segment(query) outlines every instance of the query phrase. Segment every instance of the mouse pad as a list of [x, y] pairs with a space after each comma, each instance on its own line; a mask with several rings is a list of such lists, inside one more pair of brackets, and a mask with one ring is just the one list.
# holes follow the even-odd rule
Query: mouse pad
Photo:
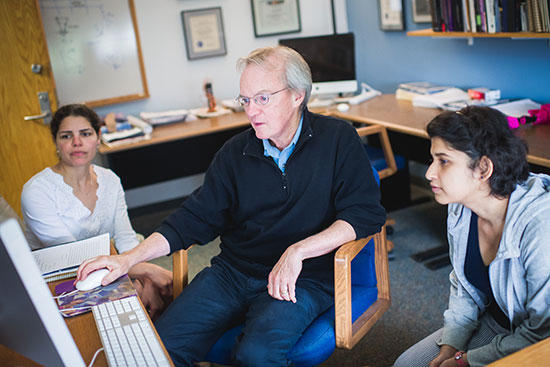
[[105, 302], [136, 295], [136, 292], [128, 275], [124, 275], [112, 283], [106, 286], [101, 286], [88, 291], [79, 291], [75, 289], [73, 284], [74, 280], [69, 280], [59, 284], [55, 288], [55, 292], [58, 296], [57, 300], [59, 309], [64, 317], [70, 317], [90, 311], [91, 307]]

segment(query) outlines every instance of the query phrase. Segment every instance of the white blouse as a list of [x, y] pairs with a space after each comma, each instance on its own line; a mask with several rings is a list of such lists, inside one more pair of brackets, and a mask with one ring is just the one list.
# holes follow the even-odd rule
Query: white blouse
[[92, 165], [97, 177], [98, 184], [96, 205], [92, 213], [74, 194], [72, 187], [65, 183], [62, 176], [49, 168], [45, 169], [34, 176], [24, 185], [21, 198], [23, 217], [26, 224], [26, 236], [31, 248], [35, 249], [92, 237], [108, 232], [111, 238], [115, 239], [116, 248], [120, 253], [130, 250], [138, 244], [138, 240], [129, 220], [124, 193], [119, 177], [109, 169]]

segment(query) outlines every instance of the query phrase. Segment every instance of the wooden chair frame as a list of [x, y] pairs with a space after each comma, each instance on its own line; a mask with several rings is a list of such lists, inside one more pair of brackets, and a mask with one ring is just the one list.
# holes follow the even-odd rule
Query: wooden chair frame
[[[351, 349], [369, 330], [391, 305], [390, 292], [389, 267], [388, 261], [385, 226], [380, 232], [371, 236], [344, 244], [336, 252], [334, 261], [335, 285], [335, 320], [336, 348]], [[378, 298], [356, 321], [352, 323], [351, 270], [351, 261], [372, 238], [374, 238], [375, 250], [375, 262], [378, 291]], [[188, 255], [186, 250], [179, 250], [173, 254], [173, 293], [175, 299], [188, 283]]]
[[397, 167], [394, 156], [389, 139], [386, 128], [381, 125], [371, 125], [362, 127], [356, 129], [359, 136], [361, 137], [375, 134], [379, 134], [380, 142], [382, 151], [383, 151], [387, 167], [384, 169], [378, 172], [380, 180], [381, 180], [394, 174], [397, 172]]
[[[359, 136], [361, 137], [375, 134], [379, 134], [380, 143], [384, 156], [386, 162], [387, 168], [384, 169], [378, 172], [380, 180], [389, 177], [397, 172], [397, 167], [395, 159], [391, 145], [389, 139], [386, 128], [381, 125], [368, 125], [356, 129]], [[391, 218], [387, 218], [385, 225], [387, 226], [391, 226], [395, 225], [395, 220]], [[388, 251], [393, 250], [395, 244], [391, 241], [387, 241]]]
[[188, 251], [182, 249], [172, 254], [173, 270], [173, 295], [174, 301], [188, 284]]
[[[352, 349], [380, 318], [391, 305], [389, 270], [385, 225], [380, 232], [371, 236], [344, 244], [336, 252], [334, 261], [335, 283], [335, 320], [336, 348]], [[378, 293], [378, 298], [356, 321], [352, 323], [351, 262], [369, 241], [374, 238], [375, 249], [375, 263]]]

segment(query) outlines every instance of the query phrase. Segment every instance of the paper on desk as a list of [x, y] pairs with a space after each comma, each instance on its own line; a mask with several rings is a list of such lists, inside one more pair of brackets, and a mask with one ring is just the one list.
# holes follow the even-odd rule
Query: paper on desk
[[222, 106], [232, 110], [235, 112], [239, 112], [244, 111], [244, 108], [234, 99], [227, 99], [221, 101]]
[[193, 109], [192, 108], [191, 113], [200, 118], [207, 118], [221, 116], [226, 114], [230, 114], [232, 111], [228, 109], [223, 107], [217, 106], [215, 110], [216, 111], [209, 112], [207, 107]]
[[183, 109], [179, 109], [177, 110], [172, 110], [157, 112], [141, 112], [140, 117], [148, 122], [154, 126], [172, 123], [176, 122], [191, 121], [197, 118], [188, 111], [189, 110]]
[[540, 109], [541, 105], [535, 102], [530, 99], [522, 99], [516, 101], [500, 104], [492, 107], [498, 110], [507, 116], [519, 118], [523, 116], [529, 116], [528, 110]]
[[142, 112], [141, 111], [140, 116], [145, 119], [152, 119], [160, 117], [177, 116], [183, 116], [188, 115], [189, 111], [185, 109], [179, 109], [177, 110], [172, 110], [157, 112]]
[[469, 99], [468, 93], [458, 88], [450, 88], [441, 92], [425, 95], [421, 95], [413, 97], [412, 102], [414, 106], [419, 107], [438, 108], [442, 108], [446, 104], [453, 102], [460, 101], [464, 101]]
[[110, 235], [107, 233], [87, 239], [66, 244], [43, 248], [32, 252], [34, 258], [42, 274], [47, 275], [50, 273], [61, 271], [79, 266], [85, 260], [102, 255], [109, 255], [110, 251]]
[[145, 134], [149, 134], [152, 132], [153, 128], [151, 125], [144, 121], [134, 116], [128, 114], [127, 118], [129, 123], [134, 126], [140, 128]]

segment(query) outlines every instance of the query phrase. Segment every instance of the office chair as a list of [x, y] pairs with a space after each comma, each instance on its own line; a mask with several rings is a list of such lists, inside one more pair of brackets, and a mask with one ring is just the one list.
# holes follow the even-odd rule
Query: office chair
[[[297, 366], [313, 366], [324, 362], [333, 352], [335, 348], [352, 349], [371, 328], [390, 306], [391, 302], [390, 295], [389, 270], [385, 226], [381, 231], [371, 236], [344, 244], [336, 252], [334, 262], [335, 296], [335, 305], [321, 315], [311, 323], [289, 353], [288, 358]], [[231, 365], [231, 350], [242, 329], [242, 325], [226, 331], [211, 349], [206, 358], [210, 362], [226, 365]], [[180, 250], [173, 254], [174, 281], [173, 286], [174, 298], [179, 295], [188, 282], [187, 250]], [[376, 179], [379, 184], [378, 173], [373, 169]]]

